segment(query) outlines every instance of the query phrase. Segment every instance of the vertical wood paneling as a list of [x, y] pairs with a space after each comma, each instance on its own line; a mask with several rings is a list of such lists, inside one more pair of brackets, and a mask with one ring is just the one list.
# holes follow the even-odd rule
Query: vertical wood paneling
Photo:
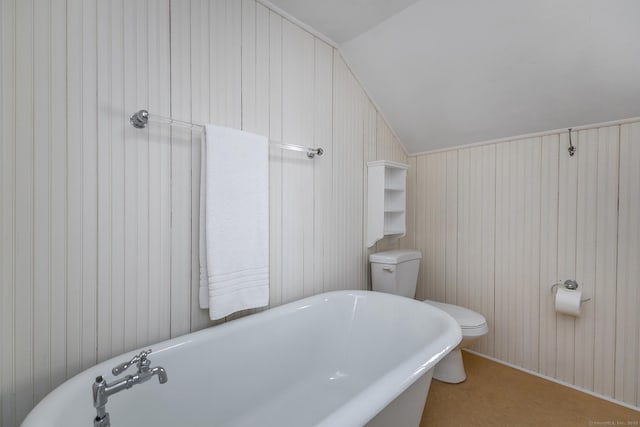
[[459, 185], [458, 202], [458, 237], [457, 293], [456, 304], [471, 308], [484, 315], [490, 328], [490, 332], [476, 343], [475, 348], [488, 354], [493, 354], [494, 321], [494, 265], [495, 235], [495, 190], [496, 150], [494, 145], [459, 150], [458, 181]]
[[361, 224], [364, 217], [364, 195], [365, 191], [363, 174], [357, 172], [364, 167], [365, 119], [370, 101], [348, 66], [347, 80], [350, 86], [351, 122], [349, 128], [348, 137], [344, 142], [344, 147], [348, 148], [347, 163], [343, 164], [344, 169], [342, 175], [352, 183], [347, 199], [349, 212], [348, 221], [350, 229], [348, 252], [352, 257], [347, 267], [348, 277], [340, 285], [340, 289], [351, 288], [363, 290], [367, 289], [366, 275], [365, 271], [368, 260], [363, 249], [364, 235], [364, 230]]
[[509, 256], [510, 246], [510, 237], [514, 232], [514, 221], [509, 222], [510, 216], [510, 197], [512, 184], [509, 179], [511, 172], [511, 161], [510, 157], [511, 145], [508, 143], [498, 144], [496, 151], [496, 206], [500, 206], [500, 209], [496, 209], [496, 236], [495, 291], [495, 332], [496, 336], [495, 343], [495, 356], [502, 360], [509, 360], [512, 352], [509, 346], [509, 338], [514, 336], [515, 326], [510, 320], [512, 308], [509, 302], [511, 294], [516, 294], [511, 288], [510, 276], [513, 276], [512, 261], [504, 258]]
[[598, 138], [597, 169], [598, 173], [597, 194], [597, 224], [595, 264], [595, 288], [592, 296], [593, 306], [586, 305], [584, 308], [594, 310], [594, 350], [593, 391], [608, 396], [614, 396], [615, 362], [616, 319], [611, 314], [611, 308], [616, 306], [617, 255], [618, 207], [619, 147], [619, 135], [620, 129], [617, 125], [611, 127], [598, 129]]
[[377, 155], [379, 160], [389, 160], [406, 163], [406, 156], [403, 151], [389, 126], [384, 119], [381, 114], [378, 114], [377, 141]]
[[96, 95], [97, 89], [96, 32], [97, 7], [96, 0], [83, 1], [82, 10], [82, 84], [81, 88], [82, 104], [82, 130], [80, 143], [82, 147], [82, 239], [82, 268], [81, 285], [82, 289], [81, 312], [82, 325], [81, 340], [81, 368], [85, 369], [97, 363], [96, 353], [97, 341], [96, 333], [97, 325], [96, 305], [97, 301], [97, 179], [97, 99]]
[[[133, 277], [136, 295], [135, 324], [135, 348], [145, 345], [149, 327], [149, 276], [149, 152], [149, 133], [136, 132], [135, 150], [137, 148], [136, 159], [134, 165], [137, 197], [133, 209], [137, 217], [136, 226], [135, 247], [137, 263], [134, 269], [136, 273]], [[147, 82], [147, 84], [137, 84], [131, 88], [135, 95], [135, 105], [149, 105], [149, 88], [148, 43], [148, 0], [135, 0], [135, 31], [133, 35], [136, 41], [136, 51], [134, 68], [130, 72], [136, 76], [134, 82]]]
[[[114, 0], [111, 4], [111, 12], [112, 20], [110, 29], [111, 33], [111, 85], [112, 105], [116, 112], [111, 125], [111, 139], [109, 143], [111, 150], [111, 173], [110, 186], [112, 193], [110, 202], [111, 224], [111, 234], [109, 238], [111, 245], [111, 267], [110, 306], [109, 320], [111, 337], [103, 341], [110, 344], [110, 349], [101, 350], [102, 339], [99, 340], [99, 358], [103, 352], [105, 357], [122, 353], [125, 349], [125, 261], [126, 257], [125, 252], [126, 230], [125, 221], [125, 161], [126, 131], [129, 127], [127, 122], [128, 114], [132, 114], [130, 108], [136, 109], [137, 107], [126, 107], [123, 89], [125, 80], [124, 59], [124, 18], [125, 11], [124, 0]], [[107, 308], [105, 303], [102, 308]]]
[[334, 50], [333, 95], [334, 102], [333, 117], [333, 149], [332, 159], [333, 163], [332, 184], [333, 205], [334, 209], [332, 213], [331, 225], [339, 238], [329, 242], [328, 254], [332, 255], [327, 261], [327, 271], [325, 285], [325, 290], [329, 291], [339, 289], [341, 278], [348, 279], [344, 266], [343, 258], [345, 250], [345, 226], [346, 220], [344, 211], [345, 205], [343, 185], [340, 181], [344, 179], [345, 147], [344, 149], [345, 118], [349, 111], [347, 107], [348, 92], [349, 88], [346, 82], [346, 67], [338, 52]]
[[34, 298], [33, 302], [34, 318], [33, 340], [34, 362], [34, 400], [39, 401], [50, 391], [50, 326], [50, 255], [50, 215], [51, 197], [50, 192], [51, 120], [50, 109], [51, 105], [50, 94], [50, 54], [51, 50], [50, 39], [50, 2], [46, 0], [39, 0], [34, 3], [34, 116], [38, 118], [34, 123], [34, 260], [38, 260], [34, 265]]
[[[315, 41], [314, 114], [314, 130], [312, 146], [317, 147], [323, 147], [325, 154], [313, 161], [314, 211], [313, 252], [312, 263], [313, 275], [309, 285], [304, 287], [305, 295], [312, 295], [324, 291], [325, 249], [329, 238], [327, 231], [331, 229], [332, 171], [333, 148], [332, 143], [333, 97], [333, 48], [316, 38]], [[363, 270], [367, 264], [363, 264]], [[363, 251], [367, 249], [363, 246]]]
[[[138, 257], [139, 227], [145, 224], [139, 224], [139, 217], [136, 210], [140, 196], [137, 169], [140, 146], [146, 143], [143, 133], [131, 127], [126, 127], [123, 138], [128, 142], [124, 147], [124, 231], [124, 292], [123, 305], [124, 323], [123, 334], [124, 350], [136, 348], [138, 340], [137, 313], [138, 304], [137, 277], [140, 264]], [[125, 43], [123, 55], [124, 89], [124, 109], [136, 111], [138, 103], [143, 101], [137, 99], [138, 95], [137, 72], [138, 55], [137, 44], [130, 44], [125, 41], [137, 39], [137, 21], [138, 10], [137, 1], [132, 4], [127, 2], [123, 11], [123, 39]]]
[[[282, 155], [283, 160], [282, 179], [282, 254], [283, 260], [282, 283], [282, 302], [286, 303], [301, 298], [305, 293], [305, 287], [309, 286], [313, 273], [313, 227], [308, 225], [313, 223], [313, 181], [313, 170], [304, 157], [294, 152], [284, 151]], [[307, 82], [312, 81], [314, 75], [315, 47], [313, 37], [298, 27], [285, 20], [283, 24], [283, 85], [282, 142], [300, 145], [309, 145], [313, 140], [313, 107], [314, 87]]]
[[[269, 302], [271, 306], [281, 305], [282, 299], [282, 206], [282, 149], [271, 147], [269, 153], [270, 169], [269, 167], [270, 191], [270, 296]], [[269, 18], [269, 136], [272, 140], [282, 141], [282, 17], [270, 11]]]
[[[525, 189], [524, 222], [525, 229], [524, 238], [521, 244], [523, 248], [523, 294], [525, 298], [520, 297], [523, 314], [523, 324], [521, 332], [523, 342], [521, 346], [523, 354], [523, 366], [532, 370], [539, 370], [539, 364], [538, 352], [539, 346], [539, 321], [540, 305], [538, 297], [539, 291], [540, 265], [540, 230], [541, 214], [540, 210], [541, 188], [541, 138], [522, 141], [526, 165], [523, 169], [525, 174]], [[487, 293], [486, 298], [491, 298]]]
[[15, 74], [16, 59], [14, 46], [15, 42], [16, 9], [15, 0], [0, 1], [0, 64], [2, 71], [0, 75], [0, 163], [2, 167], [0, 171], [1, 180], [0, 185], [0, 229], [2, 236], [0, 244], [0, 363], [0, 425], [15, 426], [15, 384], [16, 380], [14, 368], [15, 359], [14, 346], [15, 329], [14, 310], [15, 286], [15, 171], [16, 167], [15, 160], [15, 101], [16, 97]]
[[[242, 33], [242, 2], [235, 0], [220, 0], [209, 3], [210, 61], [210, 89], [211, 117], [215, 124], [240, 129], [242, 125]], [[186, 27], [190, 26], [189, 21], [185, 22]], [[188, 48], [188, 44], [184, 47]], [[172, 53], [176, 51], [172, 49]]]
[[446, 210], [447, 206], [446, 201], [446, 153], [439, 153], [431, 156], [431, 162], [427, 164], [427, 173], [428, 179], [433, 187], [433, 191], [436, 196], [437, 203], [429, 203], [426, 208], [429, 215], [427, 222], [427, 228], [431, 241], [437, 250], [429, 250], [423, 255], [427, 257], [424, 262], [425, 270], [424, 274], [426, 291], [425, 294], [426, 298], [444, 302], [446, 295], [446, 249], [446, 223], [441, 219], [446, 218]]
[[[317, 285], [314, 281], [315, 270], [314, 266], [315, 226], [303, 226], [305, 230], [302, 247], [304, 255], [302, 265], [303, 271], [302, 296], [307, 296], [313, 294]], [[301, 219], [306, 218], [312, 218], [315, 225], [316, 219], [314, 205], [314, 172], [313, 165], [303, 164], [308, 160], [298, 154], [295, 159], [301, 168], [302, 183], [304, 183], [304, 187], [301, 193], [298, 193], [295, 203], [299, 204], [302, 200], [303, 207]], [[316, 91], [317, 87], [307, 84], [307, 90], [298, 89], [304, 95], [303, 112], [301, 122], [300, 137], [297, 141], [302, 141], [301, 145], [313, 145], [315, 126], [315, 100], [319, 95]], [[314, 36], [305, 34], [302, 38], [308, 41], [308, 49], [306, 55], [301, 55], [304, 59], [306, 72], [301, 73], [302, 78], [308, 81], [315, 81], [316, 67], [316, 45]], [[285, 101], [284, 106], [285, 115], [283, 117], [283, 141], [293, 142], [292, 135], [287, 130], [290, 124], [288, 119], [294, 117], [286, 113], [287, 102]], [[285, 100], [291, 95], [286, 89], [288, 85], [285, 77]], [[287, 222], [286, 213], [283, 213], [283, 220]], [[291, 151], [286, 154], [296, 154]], [[285, 212], [289, 212], [285, 207]], [[286, 182], [290, 182], [287, 178]]]
[[15, 409], [16, 417], [19, 421], [25, 416], [33, 403], [33, 323], [34, 251], [33, 243], [34, 235], [33, 225], [34, 215], [34, 167], [33, 163], [34, 149], [34, 125], [33, 121], [34, 93], [33, 81], [34, 73], [33, 55], [34, 51], [34, 4], [32, 0], [16, 2], [16, 21], [21, 23], [16, 28], [16, 41], [15, 62], [16, 71], [15, 78], [15, 137], [21, 142], [15, 146], [15, 190], [14, 199], [16, 215], [14, 219], [15, 287], [14, 301], [15, 329], [14, 343], [15, 383]]
[[257, 39], [256, 28], [256, 2], [253, 0], [241, 0], [241, 18], [242, 22], [241, 27], [242, 32], [241, 37], [241, 98], [242, 106], [241, 110], [242, 122], [242, 129], [245, 130], [255, 132], [257, 115], [256, 90], [256, 78], [258, 74], [256, 59], [256, 43]]
[[539, 289], [540, 239], [540, 182], [541, 148], [539, 140], [524, 140], [513, 142], [508, 142], [496, 145], [496, 205], [501, 208], [496, 210], [496, 235], [495, 336], [495, 350], [497, 356], [512, 363], [534, 370], [538, 368], [539, 307], [538, 303]]
[[256, 51], [255, 55], [256, 71], [256, 84], [255, 99], [256, 107], [254, 123], [255, 132], [269, 137], [269, 129], [270, 123], [269, 116], [270, 72], [270, 11], [261, 4], [256, 3]]
[[[569, 144], [568, 133], [562, 133], [560, 137], [559, 179], [558, 196], [559, 203], [558, 208], [558, 280], [562, 282], [567, 279], [575, 278], [576, 268], [576, 252], [577, 230], [576, 224], [577, 212], [577, 184], [578, 156], [570, 157], [566, 155]], [[556, 314], [556, 378], [571, 383], [574, 379], [574, 364], [575, 318], [562, 314]], [[578, 143], [578, 135], [575, 131], [571, 136], [574, 144]]]
[[82, 199], [83, 192], [82, 181], [82, 126], [74, 119], [82, 116], [82, 1], [75, 1], [67, 2], [67, 44], [68, 48], [67, 63], [67, 80], [68, 102], [67, 107], [68, 115], [67, 119], [68, 139], [67, 182], [68, 193], [67, 202], [67, 237], [68, 247], [67, 268], [68, 274], [67, 293], [67, 317], [66, 321], [67, 339], [67, 373], [72, 375], [81, 371], [82, 303]]
[[450, 303], [455, 303], [457, 292], [457, 248], [458, 236], [457, 232], [458, 214], [458, 151], [446, 152], [446, 237], [445, 260], [445, 302]]
[[404, 248], [416, 248], [415, 230], [416, 224], [416, 192], [417, 166], [416, 157], [407, 157], [406, 161], [409, 166], [407, 173], [406, 205], [406, 234], [399, 242], [400, 246]]
[[550, 290], [551, 285], [558, 281], [558, 209], [559, 139], [558, 134], [542, 137], [541, 158], [540, 241], [540, 281], [539, 286], [540, 320], [539, 361], [539, 372], [552, 377], [556, 376], [556, 319], [554, 298]]
[[[140, 346], [155, 342], [160, 338], [159, 299], [163, 292], [161, 275], [163, 271], [153, 266], [166, 265], [161, 258], [163, 238], [160, 223], [163, 214], [161, 205], [163, 187], [151, 184], [162, 180], [162, 174], [163, 160], [160, 156], [160, 148], [167, 142], [166, 135], [149, 133], [146, 157], [146, 180], [147, 184], [146, 205], [147, 222], [146, 233], [146, 255], [147, 263], [144, 275], [146, 282], [146, 296], [142, 296], [145, 300], [146, 309], [139, 314], [144, 317], [144, 335], [138, 339]], [[146, 104], [151, 111], [156, 111], [165, 116], [170, 113], [168, 105], [163, 109], [160, 99], [164, 98], [168, 100], [168, 93], [164, 95], [163, 90], [171, 82], [165, 81], [161, 82], [160, 70], [165, 70], [170, 66], [169, 62], [163, 63], [159, 61], [159, 57], [164, 53], [159, 45], [163, 41], [160, 35], [166, 32], [160, 20], [162, 11], [169, 6], [168, 2], [156, 1], [154, 7], [149, 8], [146, 17], [146, 28], [147, 50], [146, 66], [148, 75], [147, 80], [148, 99]], [[198, 148], [196, 143], [191, 146]], [[164, 128], [157, 128], [162, 132]], [[167, 310], [168, 306], [161, 309]]]
[[[598, 167], [598, 129], [591, 129], [579, 132], [580, 149], [577, 153], [578, 161], [577, 217], [576, 264], [576, 273], [575, 277], [585, 298], [589, 297], [593, 298], [595, 288], [597, 216], [598, 208], [597, 197], [598, 181], [607, 174], [605, 169], [601, 171]], [[593, 308], [594, 304], [587, 303], [582, 305], [580, 318], [575, 322], [575, 365], [574, 384], [587, 389], [593, 389], [594, 355], [594, 344], [595, 314]]]
[[243, 0], [242, 5], [242, 128], [247, 131], [268, 136], [269, 126], [269, 9], [253, 0]]
[[436, 153], [425, 157], [418, 164], [417, 180], [423, 190], [420, 194], [419, 199], [416, 232], [418, 237], [417, 241], [423, 242], [416, 247], [422, 252], [420, 280], [416, 298], [420, 300], [429, 299], [439, 301], [445, 301], [446, 285], [446, 211], [447, 207], [446, 182], [446, 153]]
[[[363, 184], [365, 189], [368, 189], [368, 162], [377, 160], [377, 123], [378, 113], [373, 103], [369, 101], [365, 104], [364, 121], [363, 160], [364, 164], [363, 171]], [[371, 271], [369, 261], [370, 254], [377, 252], [376, 244], [371, 247], [367, 247], [367, 243], [365, 240], [363, 243], [364, 250], [363, 255], [365, 258], [365, 281], [367, 289], [371, 289]], [[368, 225], [368, 214], [367, 210], [368, 198], [368, 190], [363, 193], [363, 221], [362, 223], [363, 237], [367, 234], [366, 228]]]
[[482, 164], [480, 168], [480, 183], [486, 190], [478, 191], [475, 196], [481, 198], [481, 232], [480, 237], [482, 247], [479, 258], [481, 275], [479, 279], [479, 302], [470, 306], [472, 308], [485, 315], [490, 331], [486, 336], [478, 341], [476, 348], [489, 354], [493, 354], [494, 348], [494, 332], [493, 332], [495, 305], [494, 297], [495, 291], [495, 147], [490, 146], [482, 148]]
[[629, 404], [640, 405], [639, 397], [640, 369], [638, 362], [640, 355], [640, 327], [640, 315], [638, 311], [640, 304], [640, 291], [638, 287], [638, 277], [640, 277], [640, 223], [640, 170], [640, 123], [621, 125], [620, 134], [620, 149], [619, 196], [617, 282], [615, 359], [615, 398]]
[[433, 198], [429, 190], [427, 179], [427, 163], [430, 155], [424, 155], [416, 158], [416, 188], [415, 192], [416, 198], [415, 202], [416, 206], [415, 231], [415, 237], [416, 249], [421, 251], [423, 257], [420, 263], [420, 267], [415, 298], [423, 301], [426, 297], [425, 278], [425, 266], [426, 260], [425, 255], [425, 248], [429, 243], [426, 234], [426, 207], [427, 203], [437, 203], [437, 199]]
[[393, 153], [392, 157], [393, 157], [395, 161], [406, 164], [408, 160], [407, 157], [406, 153], [401, 145], [401, 144], [398, 138], [394, 135], [393, 140]]
[[[170, 270], [171, 184], [171, 170], [170, 133], [167, 127], [157, 127], [149, 135], [149, 200], [149, 262], [148, 271], [149, 289], [148, 302], [149, 306], [148, 321], [148, 334], [145, 338], [145, 344], [152, 343], [169, 338], [171, 297], [170, 292]], [[166, 0], [155, 2], [148, 15], [148, 34], [149, 46], [148, 67], [149, 71], [148, 98], [149, 109], [165, 116], [170, 116], [170, 42], [169, 33], [170, 17], [169, 12], [170, 2]], [[196, 141], [191, 148], [199, 153], [200, 148]], [[198, 239], [192, 239], [192, 254], [193, 252], [193, 243], [198, 244]], [[192, 266], [194, 259], [197, 267], [198, 260], [192, 257]], [[198, 212], [197, 205], [194, 211]]]
[[469, 216], [468, 212], [469, 207], [470, 179], [470, 155], [469, 150], [458, 150], [458, 207], [457, 230], [457, 245], [458, 249], [456, 266], [457, 270], [457, 283], [455, 301], [456, 305], [466, 306], [468, 299], [465, 294], [468, 286], [468, 276], [466, 272], [467, 267], [464, 262], [470, 258], [469, 251], [469, 246], [464, 243], [470, 239], [469, 235]]
[[[192, 218], [191, 183], [191, 131], [172, 126], [171, 131], [171, 312], [170, 322], [172, 338], [190, 331], [191, 295], [190, 285], [191, 281], [191, 222]], [[176, 0], [170, 2], [171, 8], [171, 117], [189, 121], [191, 114], [190, 77], [191, 73], [190, 30], [190, 2], [186, 0]]]
[[346, 289], [362, 289], [366, 287], [362, 266], [366, 262], [362, 248], [363, 236], [362, 226], [364, 187], [363, 175], [360, 171], [364, 164], [364, 113], [366, 98], [363, 91], [337, 51], [334, 55], [334, 72], [333, 95], [334, 102], [333, 117], [333, 171], [332, 176], [333, 208], [334, 208], [332, 221], [334, 233], [329, 251], [333, 256], [328, 266], [330, 277], [325, 283], [325, 290]]
[[[640, 374], [637, 364], [640, 342], [638, 331], [640, 317], [636, 314], [640, 293], [633, 284], [638, 276], [640, 190], [638, 137], [640, 126], [634, 123], [573, 132], [572, 139], [578, 150], [574, 158], [567, 155], [568, 133], [555, 134], [533, 139], [511, 141], [448, 152], [445, 176], [446, 214], [428, 205], [442, 203], [441, 196], [433, 189], [439, 178], [428, 175], [439, 168], [440, 162], [431, 163], [437, 154], [417, 156], [416, 246], [423, 251], [428, 261], [434, 251], [446, 251], [446, 301], [469, 307], [485, 315], [494, 334], [494, 353], [487, 347], [481, 352], [634, 405], [638, 403]], [[592, 298], [582, 305], [582, 315], [576, 318], [556, 313], [550, 288], [552, 283], [576, 278], [585, 298]], [[437, 223], [457, 217], [457, 222], [447, 232], [446, 243], [432, 238], [427, 231], [431, 225], [425, 218], [432, 216]], [[490, 250], [491, 233], [495, 235], [495, 286], [491, 291], [491, 260], [481, 250]], [[440, 291], [429, 283], [428, 274], [422, 273], [417, 298]], [[495, 147], [495, 166], [491, 165], [492, 154], [481, 151]], [[495, 174], [494, 188], [490, 176], [493, 170]], [[489, 206], [494, 195], [495, 211]], [[452, 235], [458, 245], [450, 245]], [[490, 278], [482, 285], [485, 275]], [[496, 318], [491, 320], [492, 309]]]
[[[112, 285], [111, 277], [112, 273], [112, 227], [111, 214], [112, 198], [111, 177], [112, 159], [111, 155], [113, 139], [112, 130], [112, 116], [99, 114], [97, 118], [97, 155], [100, 160], [97, 171], [98, 198], [97, 202], [98, 214], [98, 240], [99, 244], [97, 264], [98, 275], [97, 280], [97, 298], [99, 302], [97, 316], [97, 334], [100, 338], [97, 343], [97, 360], [104, 360], [110, 356], [112, 344], [111, 324], [110, 320], [112, 313], [111, 289]], [[111, 5], [107, 2], [99, 2], [97, 12], [101, 17], [97, 23], [96, 44], [102, 48], [97, 50], [97, 98], [109, 105], [113, 105], [111, 71], [113, 48], [112, 50], [111, 28], [112, 22], [119, 18], [113, 16]]]
[[51, 341], [50, 346], [51, 386], [55, 387], [67, 379], [66, 361], [67, 337], [66, 333], [67, 305], [67, 285], [68, 281], [67, 268], [68, 245], [67, 240], [68, 229], [67, 216], [67, 152], [68, 148], [67, 135], [67, 65], [65, 60], [56, 58], [66, 58], [67, 52], [66, 41], [67, 13], [65, 0], [53, 0], [51, 4], [51, 155], [50, 163], [51, 167], [51, 239], [49, 248], [51, 257], [51, 310], [50, 325]]

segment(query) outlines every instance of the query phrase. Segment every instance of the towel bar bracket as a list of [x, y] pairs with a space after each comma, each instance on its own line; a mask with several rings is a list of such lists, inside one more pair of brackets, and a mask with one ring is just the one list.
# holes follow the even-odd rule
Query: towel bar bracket
[[145, 128], [148, 123], [149, 117], [148, 111], [146, 110], [140, 110], [135, 113], [131, 115], [129, 120], [133, 127], [140, 129], [141, 129]]

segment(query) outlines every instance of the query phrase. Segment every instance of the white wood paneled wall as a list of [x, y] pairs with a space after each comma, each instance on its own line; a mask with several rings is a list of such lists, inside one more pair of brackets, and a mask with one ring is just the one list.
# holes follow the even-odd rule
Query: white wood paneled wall
[[[184, 129], [153, 125], [145, 132], [131, 128], [127, 116], [145, 106], [153, 113], [190, 121], [230, 126], [266, 135], [275, 140], [325, 148], [325, 155], [311, 162], [302, 154], [270, 149], [271, 306], [327, 290], [368, 288], [368, 268], [364, 238], [366, 160], [385, 159], [408, 162], [401, 146], [336, 50], [254, 0], [107, 0], [1, 0], [0, 5], [0, 166], [0, 230], [0, 426], [16, 427], [36, 402], [67, 378], [89, 366], [123, 352], [211, 325], [206, 312], [198, 308], [198, 237], [200, 136]], [[381, 247], [396, 247], [403, 242], [382, 242]]]
[[[493, 145], [460, 150], [458, 154], [458, 204], [457, 263], [456, 303], [482, 313], [489, 313], [486, 317], [489, 325], [494, 325], [492, 312], [494, 307], [493, 293], [494, 287], [494, 258], [496, 234], [495, 229], [495, 189], [496, 149]], [[477, 342], [477, 347], [487, 352], [493, 352], [493, 336], [495, 332], [492, 327], [488, 334]]]
[[[617, 259], [617, 277], [615, 321], [615, 378], [613, 388], [616, 399], [628, 402], [636, 401], [636, 405], [640, 406], [640, 314], [638, 308], [640, 304], [640, 178], [640, 122], [635, 124], [622, 126], [620, 130], [619, 179], [619, 201]], [[606, 316], [610, 318], [613, 311], [607, 311]]]
[[[640, 406], [640, 291], [640, 137], [640, 122], [573, 131], [572, 140], [577, 147], [576, 156], [568, 157], [569, 133], [553, 134], [417, 156], [408, 160], [416, 163], [415, 192], [409, 196], [415, 200], [415, 244], [423, 253], [417, 298], [430, 298], [466, 306], [480, 312], [487, 318], [491, 332], [474, 346], [477, 351], [634, 406]], [[555, 313], [551, 284], [575, 277], [589, 302], [583, 304], [581, 317], [575, 318]]]
[[[539, 244], [540, 210], [538, 206], [540, 199], [541, 152], [539, 140], [522, 140], [495, 145], [496, 166], [495, 171], [495, 197], [489, 197], [495, 204], [495, 217], [487, 220], [495, 222], [495, 299], [493, 328], [494, 332], [494, 354], [499, 358], [530, 369], [537, 367], [538, 359], [538, 330]], [[483, 198], [487, 191], [478, 193], [477, 197]], [[490, 264], [493, 261], [489, 258], [484, 261]], [[491, 350], [481, 349], [489, 354]], [[492, 307], [485, 307], [490, 312]]]

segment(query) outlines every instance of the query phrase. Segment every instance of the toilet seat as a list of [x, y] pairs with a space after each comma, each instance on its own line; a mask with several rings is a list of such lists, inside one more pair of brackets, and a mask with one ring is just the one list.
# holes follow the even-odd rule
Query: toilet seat
[[424, 302], [444, 311], [454, 318], [460, 326], [463, 336], [480, 336], [486, 334], [488, 331], [488, 326], [484, 317], [480, 314], [472, 310], [460, 306], [444, 303], [429, 300], [425, 300]]

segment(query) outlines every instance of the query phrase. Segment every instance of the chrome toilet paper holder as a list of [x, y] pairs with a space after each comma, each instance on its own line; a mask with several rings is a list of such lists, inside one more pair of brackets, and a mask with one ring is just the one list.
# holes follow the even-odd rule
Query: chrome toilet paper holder
[[[563, 282], [563, 283], [559, 282], [552, 285], [551, 288], [551, 293], [553, 294], [555, 289], [559, 286], [563, 286], [565, 288], [569, 290], [577, 290], [579, 286], [576, 280], [568, 279]], [[583, 303], [591, 300], [591, 298], [587, 298], [585, 299], [581, 299], [581, 303]]]

